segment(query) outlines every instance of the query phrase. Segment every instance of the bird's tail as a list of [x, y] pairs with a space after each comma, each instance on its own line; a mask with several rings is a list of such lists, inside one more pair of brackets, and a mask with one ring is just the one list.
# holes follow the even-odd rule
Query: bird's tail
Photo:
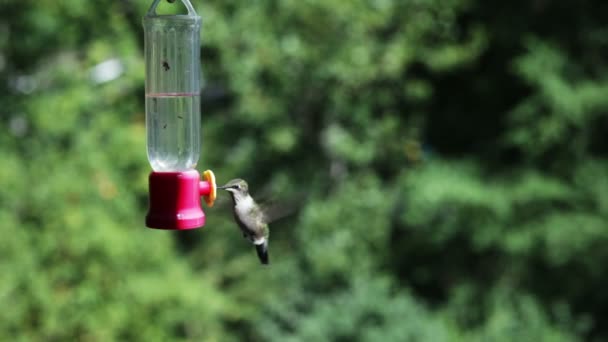
[[260, 244], [255, 244], [256, 251], [261, 263], [266, 265], [269, 264], [268, 245], [268, 240], [264, 240], [264, 242]]

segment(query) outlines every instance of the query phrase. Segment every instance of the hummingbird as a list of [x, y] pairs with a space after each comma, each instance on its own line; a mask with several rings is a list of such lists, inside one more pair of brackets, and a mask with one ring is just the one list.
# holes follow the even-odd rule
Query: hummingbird
[[255, 246], [257, 254], [262, 264], [269, 264], [268, 246], [269, 236], [269, 229], [268, 225], [271, 220], [262, 207], [256, 203], [254, 199], [250, 196], [247, 181], [240, 179], [233, 179], [224, 185], [217, 188], [229, 191], [232, 198], [234, 206], [233, 210], [234, 218], [241, 230], [244, 238], [250, 241]]

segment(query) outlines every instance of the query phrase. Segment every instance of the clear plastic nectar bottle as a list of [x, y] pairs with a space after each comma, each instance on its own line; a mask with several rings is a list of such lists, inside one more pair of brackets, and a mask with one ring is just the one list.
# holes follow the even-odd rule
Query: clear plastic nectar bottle
[[146, 71], [145, 96], [147, 143], [147, 155], [152, 168], [156, 172], [179, 172], [195, 169], [200, 153], [200, 38], [201, 18], [196, 13], [188, 0], [181, 0], [189, 14], [179, 15], [158, 15], [155, 10], [161, 0], [155, 0], [143, 20], [145, 39], [145, 55]]

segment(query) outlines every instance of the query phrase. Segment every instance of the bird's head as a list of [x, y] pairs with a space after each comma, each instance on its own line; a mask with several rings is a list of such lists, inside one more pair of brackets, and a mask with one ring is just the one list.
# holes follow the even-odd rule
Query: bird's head
[[242, 179], [234, 179], [229, 181], [229, 182], [222, 186], [219, 186], [218, 189], [223, 189], [229, 192], [234, 196], [247, 196], [248, 194], [248, 185], [246, 181]]

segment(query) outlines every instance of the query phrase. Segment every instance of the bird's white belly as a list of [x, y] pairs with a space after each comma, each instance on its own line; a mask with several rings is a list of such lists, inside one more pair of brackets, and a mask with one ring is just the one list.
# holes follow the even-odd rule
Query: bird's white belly
[[240, 217], [247, 216], [254, 205], [254, 203], [251, 197], [247, 196], [246, 198], [239, 200], [236, 204], [235, 209], [237, 213], [238, 213]]

